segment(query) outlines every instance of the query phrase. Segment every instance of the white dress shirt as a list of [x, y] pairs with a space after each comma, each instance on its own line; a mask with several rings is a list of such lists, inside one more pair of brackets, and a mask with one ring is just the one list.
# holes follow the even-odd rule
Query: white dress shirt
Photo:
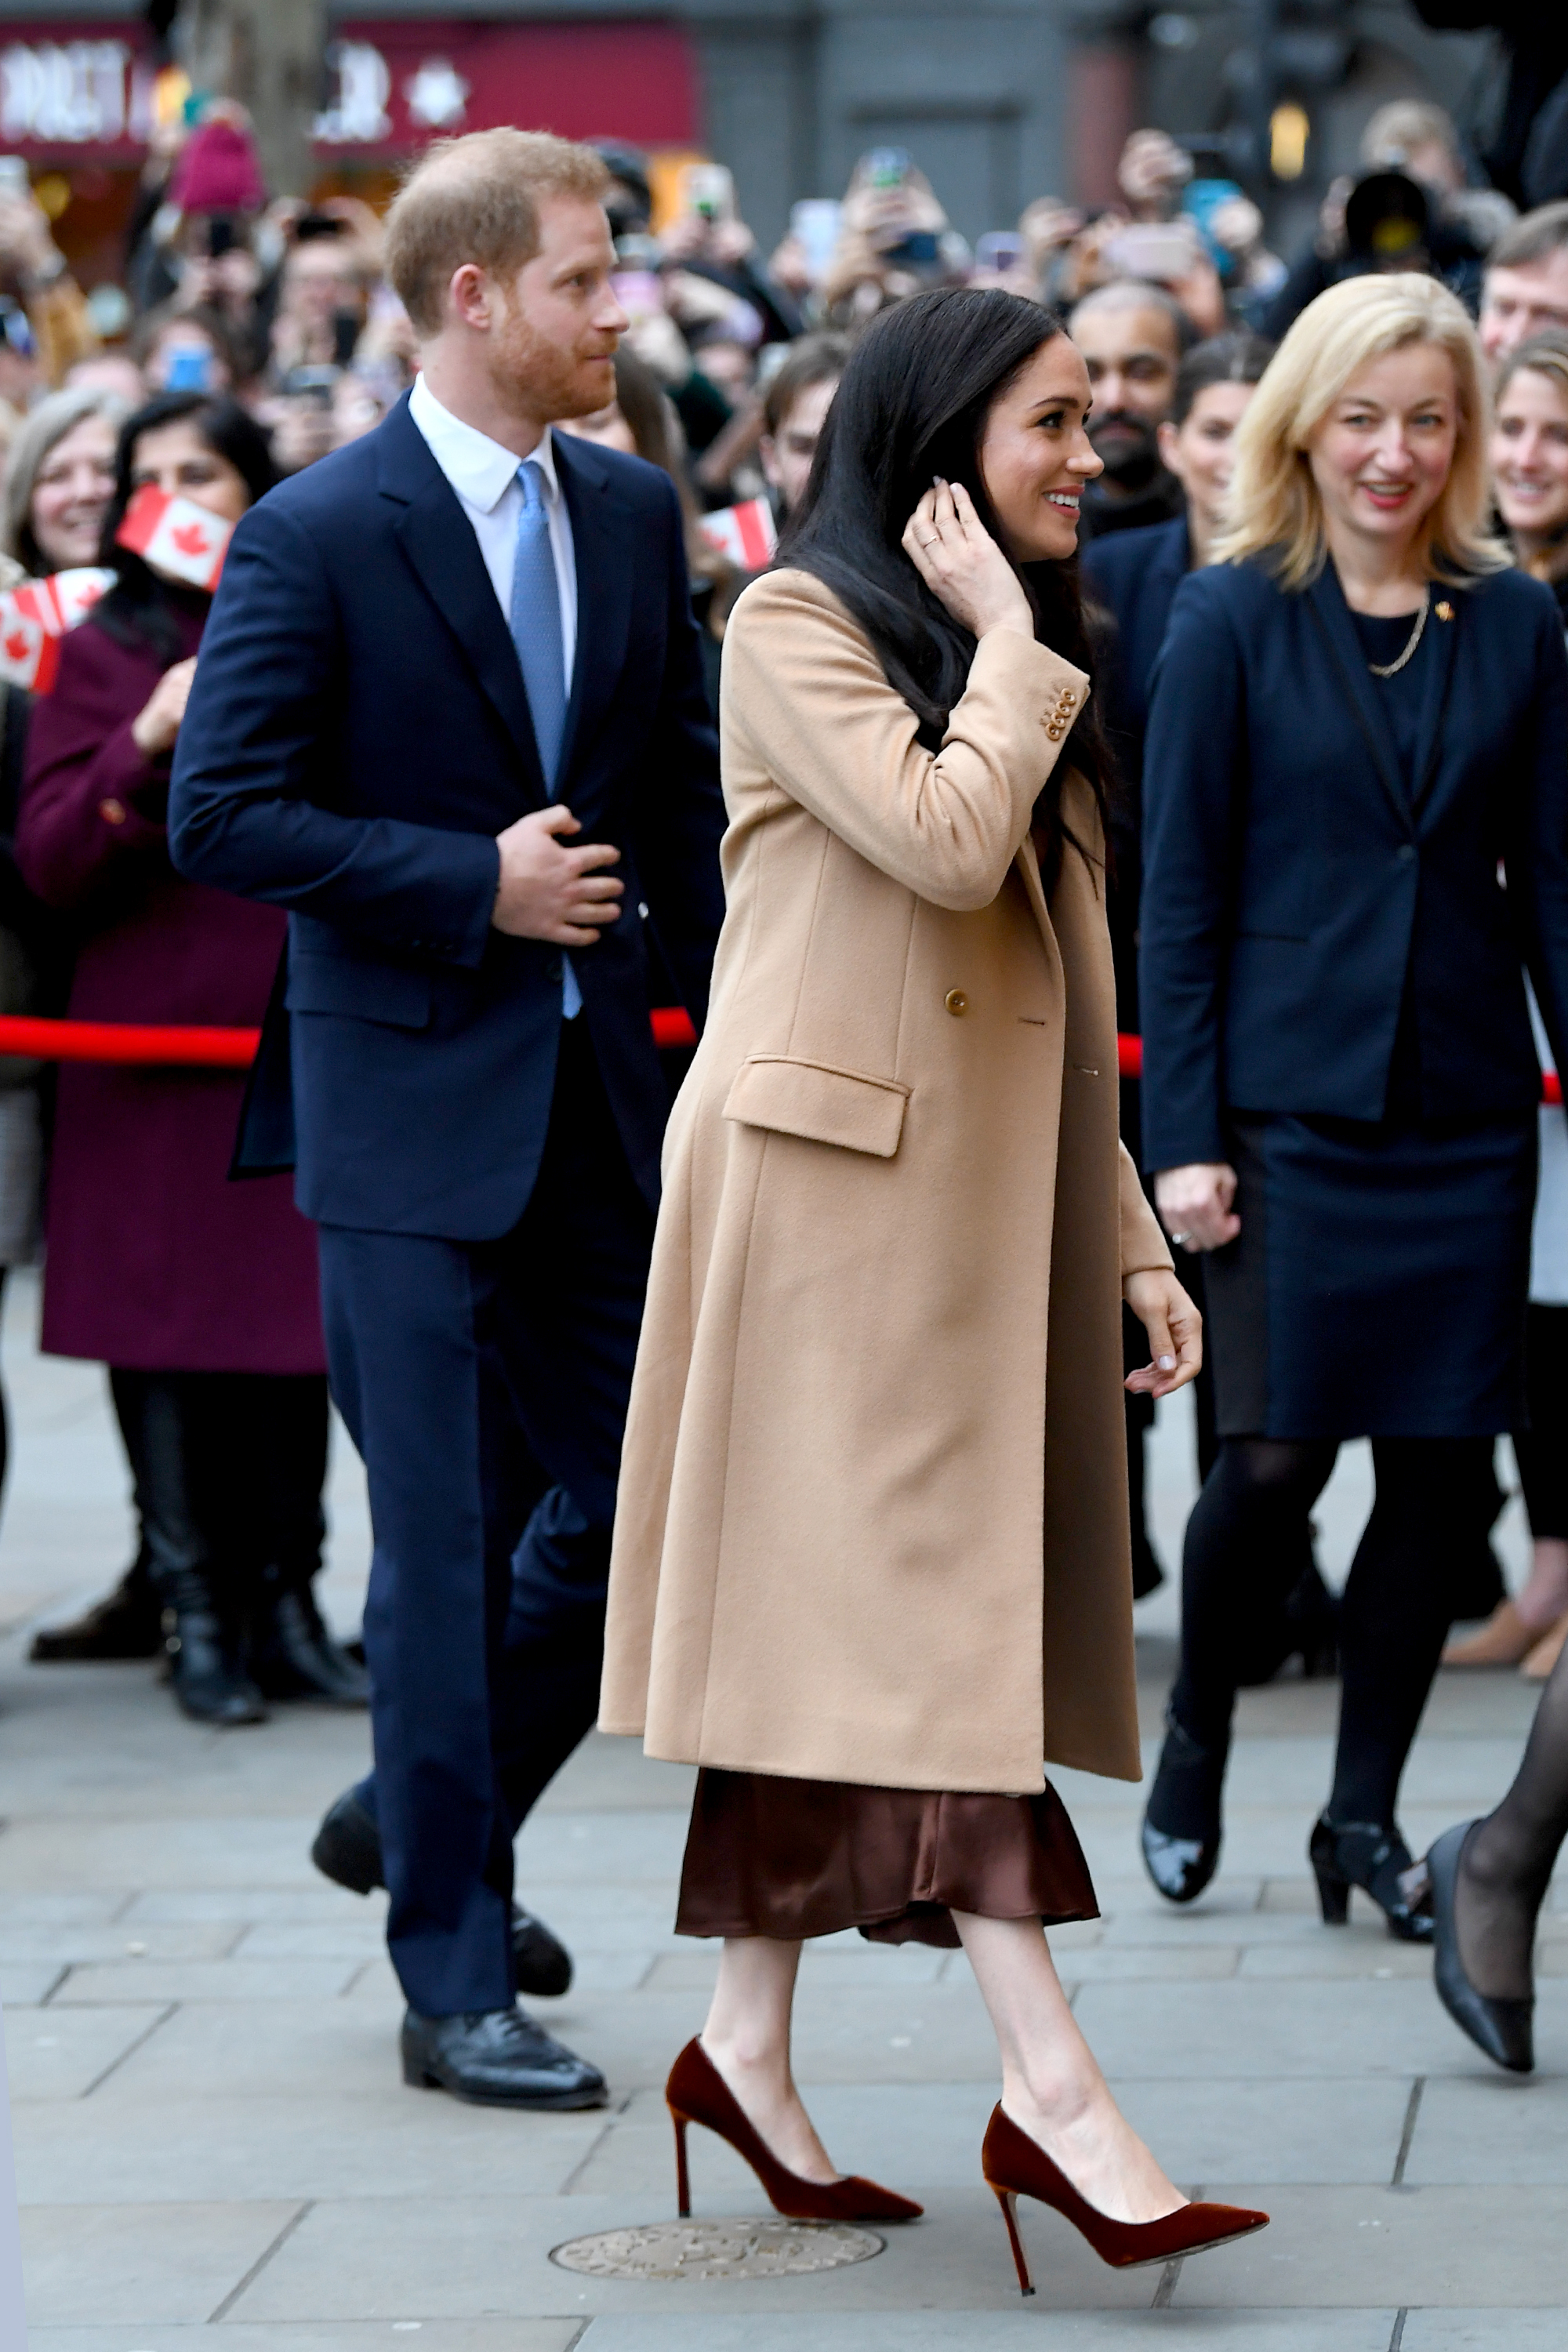
[[[437, 398], [420, 373], [410, 393], [409, 413], [470, 522], [510, 633], [511, 592], [518, 527], [523, 503], [517, 455], [451, 414]], [[540, 463], [560, 607], [566, 696], [571, 699], [577, 633], [577, 587], [570, 517], [556, 471], [550, 427], [530, 456]]]

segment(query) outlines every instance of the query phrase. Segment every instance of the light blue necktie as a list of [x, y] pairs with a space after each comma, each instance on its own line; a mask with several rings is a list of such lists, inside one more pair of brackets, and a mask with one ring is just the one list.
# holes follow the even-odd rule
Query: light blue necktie
[[[555, 797], [567, 709], [563, 629], [558, 585], [544, 496], [544, 477], [537, 459], [527, 459], [519, 467], [517, 478], [524, 496], [516, 541], [510, 617], [510, 629], [521, 668], [548, 798]], [[583, 1003], [570, 958], [563, 956], [563, 1015], [574, 1019]]]

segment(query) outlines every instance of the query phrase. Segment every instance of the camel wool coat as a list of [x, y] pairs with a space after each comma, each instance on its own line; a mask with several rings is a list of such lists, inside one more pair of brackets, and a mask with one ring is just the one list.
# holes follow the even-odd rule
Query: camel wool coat
[[782, 1776], [941, 1790], [1039, 1792], [1047, 1760], [1138, 1779], [1119, 1301], [1122, 1274], [1172, 1263], [1119, 1136], [1113, 985], [1093, 796], [1075, 772], [1064, 789], [1065, 820], [1096, 861], [1066, 847], [1047, 907], [1030, 831], [1031, 813], [1089, 686], [1082, 673], [1018, 632], [984, 639], [939, 752], [929, 752], [864, 634], [822, 583], [784, 569], [746, 589], [726, 631], [721, 729], [729, 826], [722, 853], [728, 902], [706, 1031], [670, 1118], [650, 1284], [626, 1430], [610, 1581], [602, 1728], [643, 1736], [651, 1756]]

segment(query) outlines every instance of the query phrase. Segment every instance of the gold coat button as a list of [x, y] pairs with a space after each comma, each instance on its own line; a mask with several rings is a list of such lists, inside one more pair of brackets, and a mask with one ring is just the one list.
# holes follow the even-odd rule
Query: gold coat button
[[126, 822], [127, 812], [123, 804], [116, 798], [110, 797], [100, 803], [99, 814], [106, 823], [117, 826]]
[[948, 992], [944, 999], [945, 1007], [950, 1013], [955, 1017], [963, 1015], [968, 1011], [968, 1000], [966, 995], [962, 990], [954, 989]]
[[1058, 721], [1052, 721], [1046, 730], [1048, 739], [1054, 741], [1058, 741], [1062, 740], [1066, 730], [1062, 724]]

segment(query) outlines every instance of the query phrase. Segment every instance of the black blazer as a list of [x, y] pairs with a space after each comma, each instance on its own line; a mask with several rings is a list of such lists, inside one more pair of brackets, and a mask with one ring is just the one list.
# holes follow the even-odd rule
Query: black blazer
[[1431, 663], [1412, 799], [1331, 563], [1305, 593], [1285, 593], [1258, 563], [1202, 569], [1180, 584], [1156, 674], [1145, 748], [1141, 978], [1144, 1045], [1144, 1158], [1150, 1170], [1226, 1159], [1226, 1110], [1383, 1118], [1402, 999], [1409, 974], [1426, 1117], [1481, 1119], [1527, 1115], [1541, 1090], [1521, 973], [1528, 963], [1560, 1067], [1568, 1040], [1568, 663], [1551, 592], [1518, 572], [1489, 575], [1463, 590], [1434, 588]]
[[[494, 835], [546, 798], [521, 668], [471, 526], [403, 402], [374, 433], [288, 480], [245, 516], [231, 543], [177, 749], [169, 809], [173, 858], [188, 877], [290, 909], [286, 1018], [270, 1018], [252, 1092], [252, 1126], [264, 1130], [291, 1073], [300, 1206], [309, 1217], [350, 1227], [476, 1240], [503, 1234], [527, 1205], [548, 1122], [560, 1026], [561, 955], [549, 944], [503, 937], [489, 927], [499, 866]], [[716, 854], [724, 822], [674, 484], [644, 462], [561, 436], [554, 451], [574, 538], [580, 628], [559, 795], [582, 823], [581, 840], [616, 843], [626, 888], [621, 919], [574, 961], [596, 1056], [635, 1178], [653, 1202], [668, 1093], [649, 1032], [644, 909], [689, 1010], [700, 1022], [723, 902]]]

